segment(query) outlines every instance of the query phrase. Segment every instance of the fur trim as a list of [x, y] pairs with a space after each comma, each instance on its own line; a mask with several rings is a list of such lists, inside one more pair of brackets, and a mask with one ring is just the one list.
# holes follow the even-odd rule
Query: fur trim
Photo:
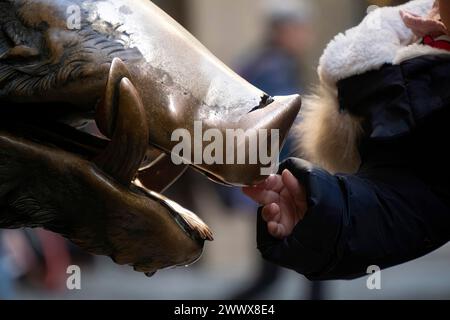
[[450, 54], [449, 52], [414, 43], [416, 39], [411, 30], [406, 27], [400, 15], [400, 10], [405, 10], [418, 15], [426, 15], [431, 9], [435, 0], [413, 0], [401, 6], [380, 8], [370, 13], [360, 25], [336, 36], [326, 48], [321, 58], [318, 70], [320, 83], [315, 95], [304, 98], [301, 115], [302, 120], [296, 129], [299, 143], [298, 148], [298, 155], [333, 173], [354, 173], [358, 170], [360, 163], [360, 156], [358, 152], [359, 141], [363, 133], [362, 126], [362, 119], [353, 116], [346, 112], [340, 112], [336, 83], [340, 80], [356, 75], [381, 68], [384, 64], [398, 64], [409, 59], [428, 54]]
[[300, 143], [299, 148], [300, 156], [332, 173], [353, 173], [357, 171], [361, 162], [357, 148], [358, 144], [358, 140], [362, 133], [361, 119], [354, 117], [347, 113], [340, 113], [337, 97], [337, 91], [327, 86], [319, 86], [316, 94], [305, 98], [303, 101], [302, 112], [302, 120], [296, 129], [297, 137]]

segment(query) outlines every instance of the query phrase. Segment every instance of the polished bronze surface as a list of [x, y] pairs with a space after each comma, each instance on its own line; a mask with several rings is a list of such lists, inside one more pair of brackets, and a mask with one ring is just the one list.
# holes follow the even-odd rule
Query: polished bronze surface
[[[177, 142], [170, 140], [175, 129], [184, 129], [194, 134], [194, 123], [200, 121], [204, 130], [215, 129], [224, 134], [229, 129], [279, 129], [281, 144], [285, 138], [300, 109], [300, 96], [272, 98], [243, 80], [215, 57], [180, 25], [148, 0], [0, 0], [0, 131], [1, 154], [0, 161], [0, 199], [2, 203], [0, 227], [40, 226], [61, 233], [91, 252], [113, 256], [116, 262], [134, 265], [138, 270], [150, 273], [164, 267], [190, 263], [200, 255], [204, 240], [212, 239], [209, 229], [198, 217], [156, 192], [162, 192], [184, 172], [186, 165], [175, 166], [169, 156]], [[261, 164], [215, 164], [193, 163], [195, 168], [214, 180], [229, 185], [250, 185], [262, 180]], [[189, 154], [185, 160], [192, 160]]]
[[[83, 160], [69, 153], [37, 144], [0, 132], [0, 171], [2, 179], [1, 194], [3, 199], [0, 226], [10, 228], [27, 227], [43, 227], [62, 234], [91, 253], [111, 256], [117, 263], [133, 265], [137, 271], [148, 272], [175, 265], [186, 265], [196, 260], [201, 255], [204, 239], [211, 239], [211, 234], [207, 227], [189, 213], [179, 209], [161, 196], [155, 195], [134, 185], [125, 186], [119, 183], [112, 177], [107, 176], [91, 162]], [[186, 217], [190, 224], [183, 222]]]

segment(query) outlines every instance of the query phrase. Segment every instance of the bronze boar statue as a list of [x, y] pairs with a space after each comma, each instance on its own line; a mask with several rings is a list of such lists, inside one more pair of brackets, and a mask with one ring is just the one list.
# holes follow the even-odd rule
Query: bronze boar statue
[[[193, 132], [195, 122], [201, 122], [204, 130], [213, 129], [223, 133], [228, 129], [278, 129], [280, 141], [284, 140], [300, 109], [300, 96], [273, 98], [244, 81], [216, 58], [191, 35], [149, 0], [0, 0], [0, 228], [42, 227], [66, 237], [90, 253], [110, 256], [116, 263], [132, 265], [135, 270], [151, 275], [159, 269], [193, 263], [201, 254], [205, 240], [212, 240], [211, 230], [197, 216], [160, 194], [185, 171], [188, 164], [218, 182], [230, 185], [248, 185], [261, 181], [260, 164], [231, 165], [224, 163], [203, 164], [184, 161], [175, 166], [171, 154], [177, 142], [172, 140], [172, 133], [180, 128]], [[184, 155], [185, 161], [192, 156]]]

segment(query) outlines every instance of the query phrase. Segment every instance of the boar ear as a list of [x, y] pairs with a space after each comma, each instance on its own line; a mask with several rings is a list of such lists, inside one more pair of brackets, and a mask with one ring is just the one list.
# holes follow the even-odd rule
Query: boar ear
[[2, 22], [0, 26], [0, 60], [7, 60], [12, 59], [16, 60], [33, 58], [39, 56], [40, 51], [31, 44], [29, 44], [33, 42], [28, 30], [20, 23], [16, 21]]

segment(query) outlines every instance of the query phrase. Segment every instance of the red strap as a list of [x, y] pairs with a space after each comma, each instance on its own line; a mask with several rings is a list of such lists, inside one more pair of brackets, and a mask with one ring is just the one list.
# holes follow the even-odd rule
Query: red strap
[[435, 40], [430, 36], [425, 36], [423, 42], [426, 45], [439, 49], [450, 51], [450, 42], [443, 40]]

